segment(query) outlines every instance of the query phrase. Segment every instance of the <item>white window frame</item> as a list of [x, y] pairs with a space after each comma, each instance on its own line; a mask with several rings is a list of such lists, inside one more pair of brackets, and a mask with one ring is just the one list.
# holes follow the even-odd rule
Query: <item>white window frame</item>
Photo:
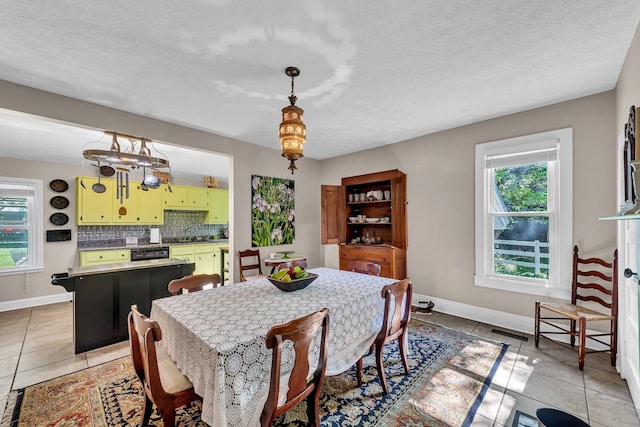
[[44, 270], [43, 259], [43, 181], [41, 180], [23, 178], [5, 177], [0, 177], [0, 184], [16, 185], [21, 186], [30, 186], [33, 190], [33, 196], [28, 198], [28, 213], [29, 217], [28, 232], [28, 245], [29, 261], [26, 266], [20, 266], [0, 268], [0, 276], [22, 274], [26, 272], [36, 272]]
[[[572, 180], [573, 173], [572, 162], [573, 131], [571, 127], [552, 131], [478, 144], [475, 148], [475, 245], [476, 261], [474, 283], [478, 286], [544, 296], [567, 299], [571, 292], [573, 227]], [[493, 217], [489, 215], [490, 202], [494, 191], [491, 172], [486, 163], [488, 157], [521, 153], [552, 148], [557, 149], [557, 160], [548, 162], [549, 257], [549, 279], [528, 278], [494, 273], [493, 258]]]

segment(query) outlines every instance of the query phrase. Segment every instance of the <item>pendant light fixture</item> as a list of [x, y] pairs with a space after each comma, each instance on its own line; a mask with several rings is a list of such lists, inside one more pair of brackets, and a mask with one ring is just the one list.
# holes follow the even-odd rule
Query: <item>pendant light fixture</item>
[[282, 108], [282, 121], [279, 128], [279, 137], [281, 145], [282, 156], [287, 158], [290, 162], [289, 168], [292, 174], [297, 169], [294, 162], [303, 156], [303, 146], [306, 140], [306, 127], [303, 121], [303, 110], [295, 105], [297, 98], [294, 91], [294, 78], [300, 75], [300, 70], [296, 67], [287, 67], [285, 71], [286, 75], [291, 77], [291, 93], [289, 97], [290, 105]]

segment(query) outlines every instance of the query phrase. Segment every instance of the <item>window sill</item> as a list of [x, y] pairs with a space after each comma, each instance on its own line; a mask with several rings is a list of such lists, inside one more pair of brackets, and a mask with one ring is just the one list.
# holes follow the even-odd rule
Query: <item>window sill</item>
[[41, 272], [45, 271], [43, 265], [38, 267], [31, 267], [33, 268], [22, 267], [8, 268], [0, 269], [0, 276], [19, 275]]
[[556, 286], [550, 287], [545, 285], [537, 284], [525, 281], [486, 276], [479, 276], [477, 275], [473, 277], [475, 286], [490, 288], [514, 292], [542, 296], [568, 300], [570, 297], [570, 289], [566, 288], [561, 288]]

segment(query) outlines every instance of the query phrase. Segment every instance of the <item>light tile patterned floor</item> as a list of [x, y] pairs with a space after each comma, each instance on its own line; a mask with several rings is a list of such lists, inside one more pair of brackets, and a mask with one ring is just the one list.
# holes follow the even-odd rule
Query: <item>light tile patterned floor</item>
[[[584, 372], [577, 370], [577, 354], [545, 340], [541, 341], [540, 348], [536, 349], [531, 336], [525, 341], [491, 332], [494, 326], [435, 312], [431, 314], [414, 314], [415, 317], [480, 336], [507, 343], [510, 347], [474, 420], [473, 426], [500, 427], [511, 427], [517, 410], [535, 416], [536, 409], [542, 407], [554, 407], [573, 414], [586, 421], [593, 427], [640, 426], [639, 420], [625, 382], [610, 365], [607, 356], [602, 354], [588, 355]], [[72, 303], [61, 303], [0, 313], [0, 407], [3, 411], [10, 391], [95, 365], [129, 354], [128, 342], [121, 343], [77, 355], [73, 353]]]

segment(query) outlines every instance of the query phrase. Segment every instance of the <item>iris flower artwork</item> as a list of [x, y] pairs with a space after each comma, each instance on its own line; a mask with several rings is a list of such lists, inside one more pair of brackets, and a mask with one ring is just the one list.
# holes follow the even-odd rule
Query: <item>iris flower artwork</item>
[[294, 181], [285, 179], [252, 175], [252, 246], [257, 247], [290, 244], [295, 242], [295, 200]]

